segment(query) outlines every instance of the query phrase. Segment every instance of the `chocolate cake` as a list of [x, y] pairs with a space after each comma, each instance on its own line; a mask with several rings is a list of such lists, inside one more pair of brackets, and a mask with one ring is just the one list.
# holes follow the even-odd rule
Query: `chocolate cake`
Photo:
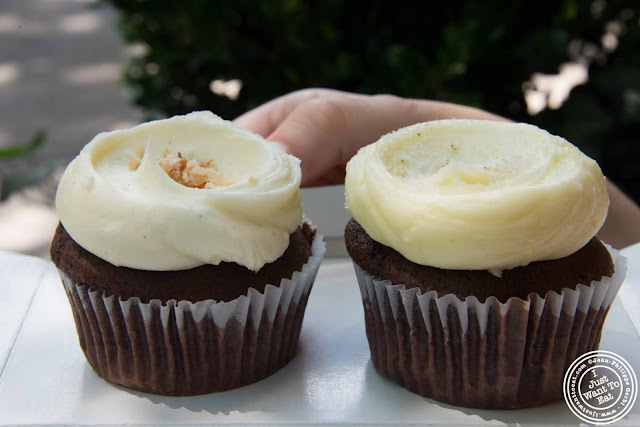
[[[51, 248], [52, 259], [60, 271], [74, 316], [80, 345], [90, 365], [99, 376], [113, 383], [145, 392], [180, 396], [218, 392], [250, 384], [276, 372], [294, 356], [311, 285], [297, 297], [290, 294], [286, 310], [279, 309], [270, 323], [266, 306], [255, 319], [249, 305], [243, 322], [232, 317], [224, 324], [218, 325], [210, 314], [202, 316], [202, 307], [208, 308], [210, 300], [235, 304], [244, 295], [267, 294], [266, 285], [280, 286], [283, 282], [280, 277], [289, 279], [309, 261], [316, 233], [306, 222], [290, 236], [290, 244], [282, 257], [255, 273], [234, 263], [207, 265], [188, 270], [160, 272], [139, 270], [114, 266], [86, 251], [69, 236], [61, 223], [58, 227]], [[177, 320], [176, 311], [182, 311], [182, 321]], [[309, 276], [304, 280], [308, 283], [314, 278]]]
[[357, 221], [350, 219], [345, 230], [345, 240], [348, 251], [354, 262], [369, 273], [397, 284], [403, 284], [408, 288], [419, 288], [424, 293], [434, 290], [441, 296], [454, 293], [461, 301], [471, 294], [482, 301], [491, 296], [497, 297], [499, 301], [505, 302], [512, 297], [518, 297], [524, 300], [530, 293], [534, 292], [543, 297], [549, 290], [559, 292], [565, 287], [574, 288], [578, 284], [587, 284], [600, 279], [604, 276], [609, 277], [614, 274], [614, 266], [609, 252], [595, 236], [583, 248], [567, 257], [554, 260], [533, 262], [525, 266], [502, 271], [500, 278], [485, 270], [450, 270], [417, 264], [407, 259], [395, 250], [377, 242], [370, 237]]
[[[366, 331], [374, 366], [382, 373], [412, 392], [450, 404], [478, 408], [513, 409], [537, 406], [562, 398], [562, 377], [570, 363], [583, 353], [597, 349], [605, 319], [610, 306], [610, 297], [597, 297], [599, 309], [586, 304], [586, 312], [577, 309], [571, 317], [553, 304], [562, 300], [568, 289], [580, 294], [579, 285], [589, 286], [601, 280], [611, 280], [616, 268], [606, 247], [595, 237], [581, 249], [567, 257], [548, 261], [537, 261], [525, 266], [502, 271], [502, 278], [482, 270], [448, 270], [414, 263], [393, 249], [374, 241], [355, 219], [350, 219], [345, 230], [345, 239], [348, 251], [353, 260], [363, 297]], [[400, 293], [395, 285], [404, 285], [404, 294]], [[407, 292], [419, 289], [419, 294]], [[597, 295], [589, 289], [587, 295]], [[508, 306], [508, 315], [502, 313]]]
[[125, 300], [134, 296], [147, 303], [152, 299], [158, 299], [164, 303], [171, 300], [196, 302], [209, 299], [226, 302], [247, 294], [249, 287], [262, 292], [267, 284], [278, 286], [282, 278], [290, 279], [295, 271], [299, 271], [311, 254], [311, 246], [316, 232], [305, 222], [300, 228], [291, 234], [289, 246], [281, 257], [275, 261], [266, 265], [256, 273], [235, 263], [224, 262], [218, 265], [205, 265], [188, 270], [166, 271], [148, 271], [116, 266], [88, 252], [72, 239], [61, 224], [57, 228], [50, 251], [52, 261], [73, 280], [103, 291], [108, 295], [116, 295]]

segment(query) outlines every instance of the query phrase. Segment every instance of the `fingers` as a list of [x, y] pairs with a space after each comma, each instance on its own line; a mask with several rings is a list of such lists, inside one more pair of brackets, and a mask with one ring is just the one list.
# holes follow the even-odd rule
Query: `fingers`
[[277, 98], [264, 104], [237, 117], [237, 118], [232, 121], [239, 126], [265, 137], [269, 135], [275, 129], [276, 123], [273, 122], [275, 114], [272, 110], [274, 109], [278, 111], [278, 115], [283, 114], [279, 112], [282, 108], [282, 103], [279, 98]]
[[405, 116], [400, 98], [392, 97], [358, 95], [338, 92], [321, 96], [299, 104], [285, 119], [267, 139], [281, 143], [288, 152], [301, 159], [301, 165], [303, 177], [302, 186], [342, 183], [344, 179], [344, 168], [352, 156], [363, 146], [375, 141], [382, 135], [403, 125], [405, 120]]
[[325, 174], [335, 166], [342, 163], [344, 134], [348, 125], [348, 115], [340, 101], [323, 98], [316, 98], [298, 105], [266, 139], [282, 144], [289, 153], [301, 159], [301, 164], [303, 175], [302, 186], [312, 185], [321, 177], [328, 178]]
[[297, 106], [307, 101], [324, 96], [328, 94], [337, 93], [337, 91], [326, 89], [303, 89], [274, 99], [264, 104], [237, 117], [234, 121], [239, 126], [265, 137], [273, 133], [276, 129]]
[[433, 101], [404, 99], [389, 95], [368, 96], [326, 89], [305, 89], [280, 97], [238, 117], [235, 123], [283, 146], [287, 152], [301, 159], [302, 186], [337, 184], [344, 181], [344, 168], [351, 157], [363, 146], [376, 141], [381, 136], [393, 130], [421, 121], [450, 118], [502, 119], [483, 111], [459, 105]]

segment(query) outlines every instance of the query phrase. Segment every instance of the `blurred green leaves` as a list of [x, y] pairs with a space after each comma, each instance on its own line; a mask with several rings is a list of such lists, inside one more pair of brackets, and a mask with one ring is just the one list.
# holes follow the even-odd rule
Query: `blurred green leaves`
[[9, 175], [4, 177], [0, 176], [0, 202], [8, 199], [10, 195], [25, 188], [39, 184], [51, 176], [57, 168], [62, 166], [61, 162], [55, 161], [53, 162], [47, 162], [21, 172]]
[[[125, 79], [136, 103], [146, 109], [148, 118], [207, 109], [228, 119], [273, 98], [297, 89], [319, 86], [363, 93], [391, 93], [401, 96], [444, 100], [476, 106], [521, 121], [533, 123], [565, 137], [597, 159], [607, 175], [640, 200], [640, 169], [637, 165], [640, 127], [640, 11], [636, 0], [594, 0], [489, 1], [453, 0], [445, 2], [413, 2], [374, 0], [365, 3], [330, 0], [319, 2], [292, 0], [141, 1], [108, 0], [120, 13], [119, 27], [127, 42], [145, 45], [145, 52], [128, 60]], [[535, 73], [556, 74], [562, 62], [588, 60], [589, 82], [574, 89], [569, 99], [557, 111], [548, 109], [535, 116], [528, 115], [522, 85]], [[243, 87], [236, 100], [211, 92], [211, 81], [241, 79]], [[602, 38], [608, 25], [625, 21], [614, 50], [604, 50]]]
[[37, 130], [28, 142], [22, 144], [18, 144], [10, 145], [6, 147], [0, 147], [0, 160], [8, 159], [26, 155], [34, 151], [44, 143], [46, 136], [46, 132], [43, 130]]
[[[49, 177], [59, 165], [57, 162], [49, 162], [28, 168], [22, 171], [4, 175], [0, 175], [0, 201], [4, 201], [13, 193], [27, 187], [38, 184]], [[27, 156], [42, 146], [46, 138], [46, 132], [40, 128], [26, 143], [14, 144], [4, 147], [0, 147], [0, 162], [12, 160]]]

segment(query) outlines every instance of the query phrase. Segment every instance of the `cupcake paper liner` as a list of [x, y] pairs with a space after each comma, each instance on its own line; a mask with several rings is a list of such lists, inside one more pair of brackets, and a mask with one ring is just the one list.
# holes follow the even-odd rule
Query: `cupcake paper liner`
[[570, 288], [565, 288], [559, 293], [550, 290], [542, 297], [536, 293], [529, 294], [526, 300], [514, 296], [504, 303], [492, 296], [482, 302], [472, 295], [463, 301], [451, 294], [438, 297], [436, 290], [423, 293], [417, 288], [406, 289], [405, 285], [383, 280], [370, 274], [354, 263], [364, 307], [367, 336], [374, 366], [381, 372], [412, 392], [443, 402], [465, 407], [488, 408], [520, 408], [540, 405], [562, 397], [562, 382], [565, 371], [578, 356], [598, 348], [604, 320], [626, 274], [626, 258], [606, 244], [615, 266], [613, 277]]
[[89, 363], [97, 374], [108, 381], [130, 388], [152, 393], [170, 395], [193, 395], [222, 391], [253, 383], [274, 373], [291, 360], [295, 352], [309, 295], [325, 252], [325, 245], [322, 235], [316, 234], [311, 247], [311, 256], [299, 271], [293, 273], [292, 279], [282, 279], [279, 286], [267, 285], [262, 293], [251, 287], [247, 294], [228, 302], [209, 300], [195, 302], [170, 300], [165, 304], [156, 299], [144, 304], [137, 296], [124, 300], [73, 280], [65, 272], [59, 270], [72, 310], [81, 347]]

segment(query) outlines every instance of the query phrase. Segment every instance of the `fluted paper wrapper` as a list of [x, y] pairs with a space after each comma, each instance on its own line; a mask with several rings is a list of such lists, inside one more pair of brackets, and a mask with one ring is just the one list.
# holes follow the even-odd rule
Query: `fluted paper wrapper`
[[488, 408], [520, 408], [540, 405], [562, 397], [562, 382], [565, 371], [578, 356], [598, 348], [604, 320], [626, 274], [626, 259], [608, 245], [615, 267], [614, 275], [588, 285], [577, 285], [576, 289], [564, 288], [560, 294], [549, 290], [543, 298], [536, 293], [529, 294], [526, 300], [514, 296], [503, 304], [495, 297], [488, 297], [484, 303], [471, 295], [462, 301], [452, 294], [438, 297], [436, 291], [422, 292], [417, 288], [406, 289], [404, 285], [377, 278], [354, 264], [363, 300], [367, 336], [374, 366], [381, 372], [412, 392], [443, 402], [465, 407]]
[[283, 279], [278, 286], [267, 285], [263, 293], [251, 288], [246, 295], [229, 302], [219, 302], [208, 300], [196, 302], [169, 300], [165, 305], [158, 299], [143, 304], [136, 296], [123, 301], [114, 295], [105, 296], [104, 292], [74, 281], [60, 271], [74, 317], [81, 347], [88, 361], [96, 373], [108, 381], [130, 388], [152, 393], [170, 395], [194, 395], [227, 390], [253, 383], [274, 373], [292, 359], [295, 351], [309, 294], [325, 252], [325, 244], [321, 235], [316, 233], [308, 262], [289, 279]]

